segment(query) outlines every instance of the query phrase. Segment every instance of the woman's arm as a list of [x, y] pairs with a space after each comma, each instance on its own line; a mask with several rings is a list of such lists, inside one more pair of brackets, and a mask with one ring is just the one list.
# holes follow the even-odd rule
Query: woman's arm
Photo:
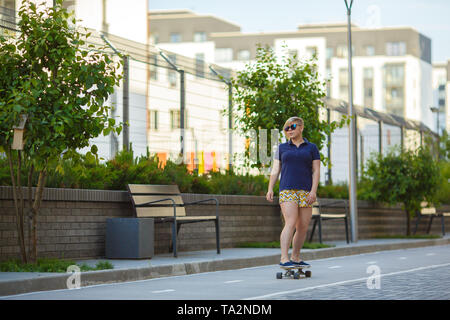
[[281, 162], [278, 160], [274, 160], [273, 163], [273, 165], [271, 173], [269, 180], [268, 191], [266, 197], [267, 200], [271, 202], [273, 201], [273, 188], [275, 184], [278, 179], [281, 169]]
[[319, 184], [320, 178], [320, 160], [313, 160], [312, 163], [312, 186], [311, 190], [307, 199], [308, 204], [311, 204], [315, 202], [317, 197], [317, 189]]

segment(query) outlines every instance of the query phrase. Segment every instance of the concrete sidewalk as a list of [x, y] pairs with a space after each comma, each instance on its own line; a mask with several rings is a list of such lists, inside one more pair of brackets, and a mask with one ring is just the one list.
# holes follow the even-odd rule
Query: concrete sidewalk
[[[174, 258], [172, 254], [155, 255], [152, 259], [138, 260], [115, 260], [105, 259], [76, 261], [79, 263], [86, 263], [93, 266], [100, 261], [110, 261], [115, 269], [96, 271], [82, 272], [80, 278], [82, 287], [86, 286], [110, 283], [141, 280], [162, 277], [175, 276], [214, 271], [245, 268], [279, 263], [280, 255], [280, 249], [224, 248], [219, 256], [215, 250], [210, 250], [190, 252], [178, 252], [178, 258]], [[336, 247], [323, 249], [302, 249], [302, 259], [306, 261], [341, 256], [360, 254], [379, 251], [403, 249], [450, 244], [450, 236], [448, 235], [440, 239], [382, 239], [360, 240], [355, 244], [343, 242], [332, 242]], [[0, 296], [4, 296], [37, 291], [67, 289], [67, 281], [70, 274], [48, 273], [0, 272]], [[315, 263], [311, 263], [313, 268]]]

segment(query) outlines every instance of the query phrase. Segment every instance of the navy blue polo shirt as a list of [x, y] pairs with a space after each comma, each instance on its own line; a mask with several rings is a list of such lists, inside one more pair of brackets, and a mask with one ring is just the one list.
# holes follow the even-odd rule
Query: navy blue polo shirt
[[310, 191], [312, 187], [312, 160], [320, 160], [320, 154], [316, 145], [310, 142], [305, 138], [303, 138], [304, 142], [297, 147], [289, 138], [288, 142], [279, 144], [274, 159], [281, 160], [281, 174], [279, 188], [280, 191], [290, 189], [296, 189]]

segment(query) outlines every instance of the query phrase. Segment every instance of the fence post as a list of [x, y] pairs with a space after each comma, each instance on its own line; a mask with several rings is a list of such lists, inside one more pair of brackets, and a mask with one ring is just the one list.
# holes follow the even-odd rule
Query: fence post
[[123, 149], [128, 151], [129, 149], [129, 93], [129, 57], [124, 54], [123, 61], [124, 65], [123, 70], [124, 70], [123, 81], [123, 120], [124, 124], [123, 129]]
[[382, 156], [383, 148], [383, 127], [383, 122], [380, 120], [378, 123], [379, 129], [378, 127], [379, 144], [379, 155]]

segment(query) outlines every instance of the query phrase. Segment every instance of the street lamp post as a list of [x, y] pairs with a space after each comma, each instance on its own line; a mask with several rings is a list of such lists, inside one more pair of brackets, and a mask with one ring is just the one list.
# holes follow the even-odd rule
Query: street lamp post
[[126, 55], [119, 52], [111, 43], [102, 32], [100, 36], [105, 43], [120, 57], [122, 57], [123, 61], [123, 105], [122, 116], [124, 124], [123, 129], [123, 149], [129, 151], [129, 83], [130, 79], [129, 78], [129, 57]]
[[348, 114], [350, 118], [349, 139], [349, 160], [350, 184], [349, 188], [351, 227], [351, 236], [352, 242], [356, 243], [358, 240], [358, 220], [356, 189], [356, 147], [355, 143], [356, 131], [356, 119], [354, 119], [353, 100], [352, 71], [352, 50], [351, 27], [351, 9], [353, 4], [353, 0], [350, 0], [349, 4], [347, 0], [344, 0], [347, 9], [348, 25], [348, 66], [349, 88], [349, 95]]
[[209, 68], [214, 74], [228, 86], [228, 96], [229, 94], [228, 101], [228, 123], [229, 135], [228, 139], [229, 143], [228, 142], [229, 148], [229, 171], [232, 172], [233, 170], [232, 153], [233, 155], [232, 140], [232, 107], [233, 109], [232, 102], [232, 84], [230, 80], [226, 79], [222, 76], [210, 65]]
[[159, 53], [168, 64], [176, 71], [180, 74], [180, 131], [181, 129], [180, 138], [180, 156], [183, 161], [184, 161], [184, 149], [185, 121], [184, 123], [185, 117], [185, 94], [186, 96], [185, 89], [185, 71], [177, 67], [170, 59], [170, 58], [165, 55], [163, 51], [159, 50]]

